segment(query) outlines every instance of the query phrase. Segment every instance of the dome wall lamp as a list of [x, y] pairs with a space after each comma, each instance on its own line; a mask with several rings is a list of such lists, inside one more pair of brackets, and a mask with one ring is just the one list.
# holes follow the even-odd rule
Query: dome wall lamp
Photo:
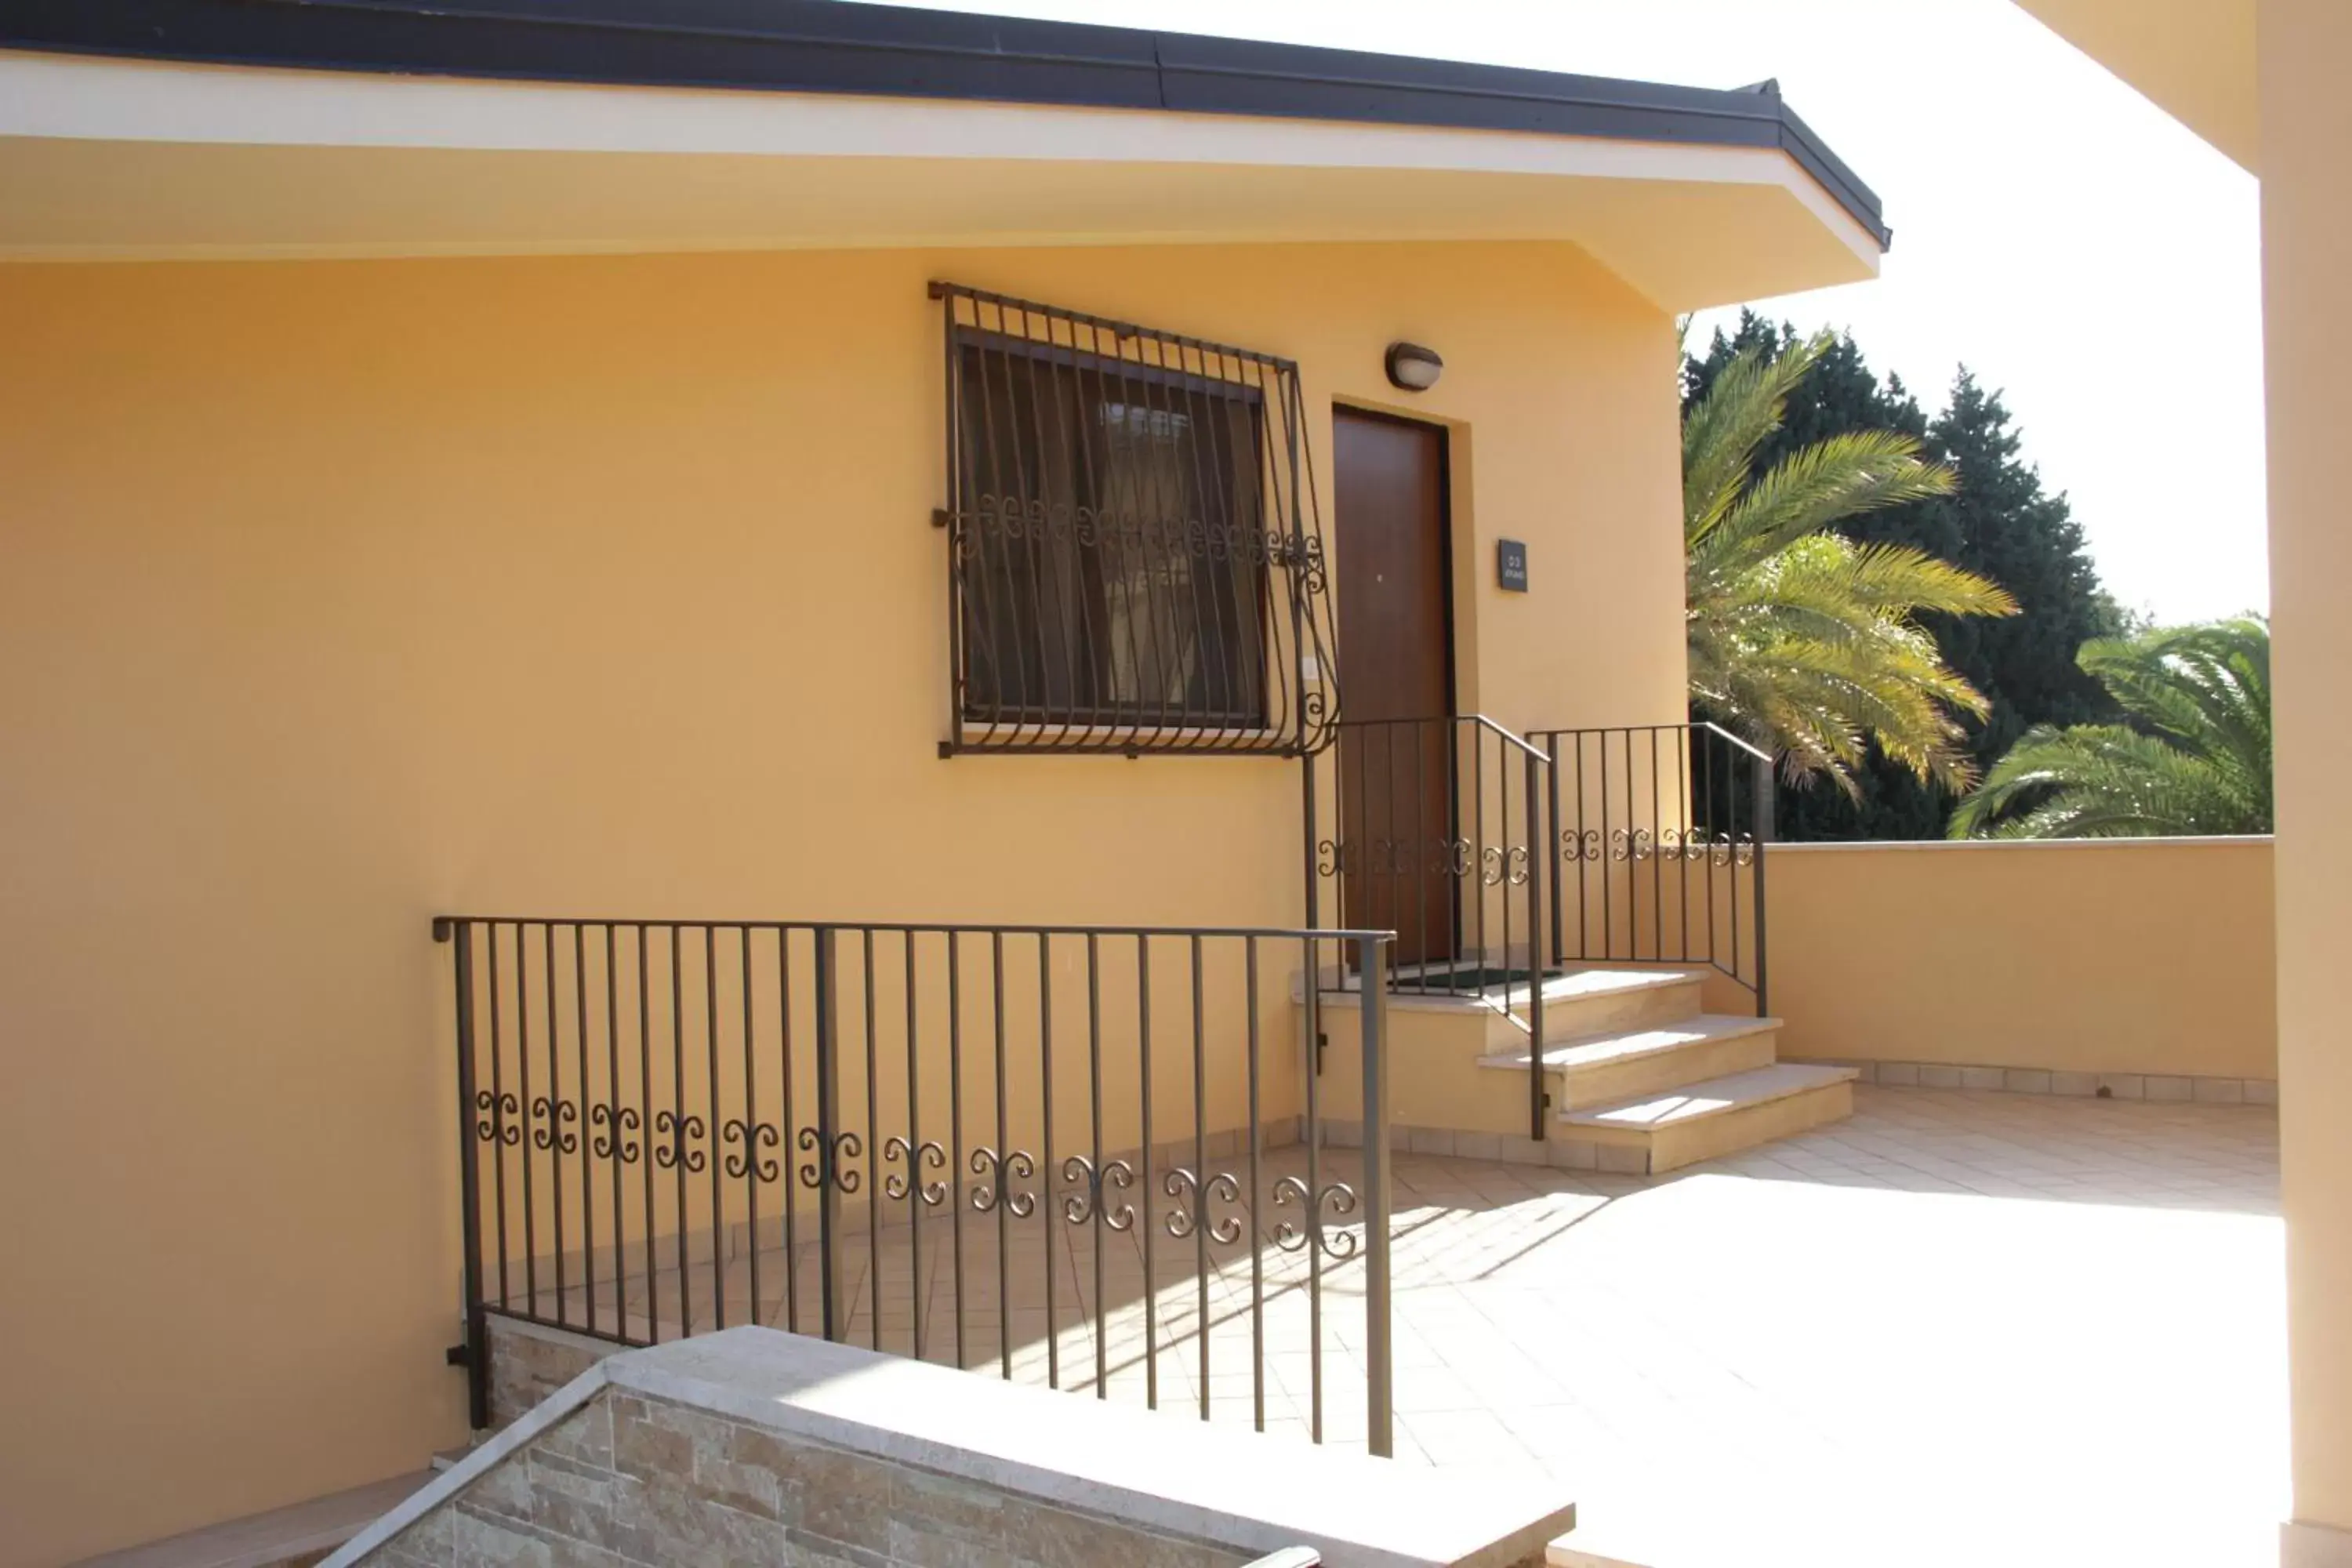
[[1399, 389], [1415, 392], [1426, 391], [1435, 384], [1443, 373], [1444, 362], [1436, 351], [1411, 342], [1400, 341], [1391, 344], [1386, 351], [1385, 368], [1389, 381]]

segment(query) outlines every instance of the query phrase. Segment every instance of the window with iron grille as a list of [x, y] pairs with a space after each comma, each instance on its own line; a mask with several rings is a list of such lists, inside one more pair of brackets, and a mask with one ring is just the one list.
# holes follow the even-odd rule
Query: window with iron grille
[[947, 310], [950, 503], [941, 515], [950, 533], [954, 703], [952, 750], [1300, 752], [1320, 750], [1337, 712], [1329, 669], [1328, 590], [1306, 461], [1296, 366], [1280, 359], [951, 286], [933, 285]]

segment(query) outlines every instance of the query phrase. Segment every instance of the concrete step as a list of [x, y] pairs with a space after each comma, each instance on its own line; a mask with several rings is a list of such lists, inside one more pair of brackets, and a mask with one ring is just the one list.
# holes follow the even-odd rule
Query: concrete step
[[[1655, 1027], [1696, 1018], [1703, 1012], [1702, 989], [1706, 970], [1599, 965], [1576, 965], [1548, 980], [1543, 986], [1544, 1031], [1547, 1043]], [[1528, 1010], [1524, 994], [1513, 1000], [1511, 1011], [1525, 1024]]]
[[[1542, 1063], [1553, 1080], [1553, 1105], [1559, 1110], [1578, 1110], [1651, 1096], [1774, 1064], [1780, 1020], [1706, 1014], [1665, 1025], [1560, 1040], [1545, 1047]], [[1529, 1051], [1523, 1046], [1481, 1058], [1481, 1068], [1526, 1073]]]
[[432, 1479], [432, 1471], [404, 1475], [85, 1561], [75, 1568], [301, 1568], [320, 1561]]
[[1568, 1143], [1591, 1146], [1598, 1169], [1651, 1175], [1798, 1133], [1850, 1116], [1853, 1109], [1852, 1084], [1858, 1076], [1853, 1068], [1782, 1063], [1716, 1078], [1662, 1094], [1634, 1097], [1612, 1104], [1560, 1111], [1556, 1134]]

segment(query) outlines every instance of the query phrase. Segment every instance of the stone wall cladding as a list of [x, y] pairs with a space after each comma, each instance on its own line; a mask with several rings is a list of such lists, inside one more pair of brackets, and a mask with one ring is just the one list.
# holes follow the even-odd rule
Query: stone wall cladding
[[628, 1347], [557, 1330], [517, 1322], [493, 1314], [488, 1319], [490, 1384], [489, 1400], [491, 1429], [500, 1429], [536, 1406], [596, 1363]]
[[1226, 1568], [1244, 1560], [1231, 1549], [1170, 1536], [1007, 1495], [968, 1481], [743, 1425], [709, 1412], [609, 1388], [362, 1559], [382, 1568], [452, 1568], [457, 1564], [580, 1564], [586, 1568], [667, 1568], [671, 1565], [792, 1564], [795, 1568]]

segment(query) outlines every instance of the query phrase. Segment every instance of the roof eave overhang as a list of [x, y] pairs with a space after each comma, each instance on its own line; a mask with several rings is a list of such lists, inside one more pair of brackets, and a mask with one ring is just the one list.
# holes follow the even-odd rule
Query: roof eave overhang
[[1179, 34], [816, 0], [147, 0], [138, 6], [90, 5], [80, 0], [0, 0], [0, 47], [203, 63], [610, 85], [825, 93], [1347, 122], [1780, 152], [1883, 251], [1890, 238], [1876, 195], [1788, 108], [1773, 87], [1728, 91]]

